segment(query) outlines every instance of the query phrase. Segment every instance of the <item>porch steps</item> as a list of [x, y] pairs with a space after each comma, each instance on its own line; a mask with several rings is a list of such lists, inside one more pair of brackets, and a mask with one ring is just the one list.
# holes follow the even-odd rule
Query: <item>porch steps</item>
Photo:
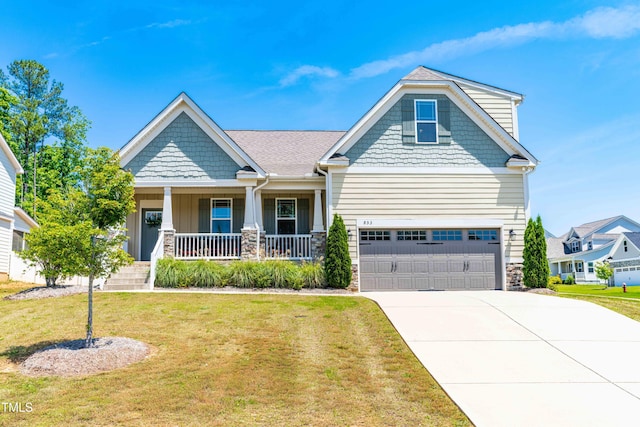
[[104, 286], [104, 290], [114, 291], [123, 290], [144, 290], [149, 289], [149, 282], [150, 262], [136, 262], [132, 265], [123, 267], [119, 271], [108, 278]]

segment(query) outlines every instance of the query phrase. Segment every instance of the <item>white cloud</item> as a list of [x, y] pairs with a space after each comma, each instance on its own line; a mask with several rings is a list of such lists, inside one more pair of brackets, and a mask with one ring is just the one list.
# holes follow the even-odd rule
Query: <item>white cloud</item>
[[[384, 59], [368, 62], [350, 70], [349, 76], [354, 79], [358, 79], [377, 76], [398, 68], [405, 68], [422, 64], [438, 62], [497, 48], [523, 44], [537, 39], [600, 38], [611, 38], [618, 39], [631, 37], [640, 32], [640, 5], [616, 8], [608, 7], [600, 7], [589, 11], [584, 14], [562, 22], [545, 21], [505, 26], [478, 33], [466, 38], [448, 40], [430, 45], [421, 50], [407, 52]], [[306, 65], [296, 69], [279, 82], [283, 87], [297, 83], [302, 76], [313, 75], [334, 78], [340, 74], [334, 69]]]
[[339, 72], [332, 68], [328, 67], [321, 67], [310, 65], [304, 65], [297, 68], [288, 74], [280, 80], [280, 86], [283, 87], [290, 86], [298, 82], [301, 78], [306, 77], [319, 76], [321, 77], [334, 78], [338, 76]]
[[176, 19], [174, 20], [161, 23], [154, 23], [146, 25], [145, 28], [161, 28], [159, 29], [168, 28], [172, 28], [180, 26], [190, 25], [192, 21], [188, 20]]

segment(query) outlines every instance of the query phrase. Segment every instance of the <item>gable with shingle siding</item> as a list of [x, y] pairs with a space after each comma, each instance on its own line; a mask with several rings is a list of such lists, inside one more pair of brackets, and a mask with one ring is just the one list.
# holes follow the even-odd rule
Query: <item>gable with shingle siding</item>
[[131, 170], [137, 180], [183, 180], [235, 179], [237, 171], [242, 168], [185, 113], [183, 112], [147, 145], [127, 164], [122, 167]]
[[[497, 144], [459, 108], [444, 95], [408, 95], [404, 96], [393, 106], [345, 154], [351, 165], [360, 166], [423, 166], [446, 167], [504, 167], [509, 158], [508, 154]], [[448, 102], [451, 138], [438, 144], [417, 144], [413, 142], [403, 142], [402, 115], [402, 102], [413, 102], [414, 99], [435, 99], [439, 102]]]

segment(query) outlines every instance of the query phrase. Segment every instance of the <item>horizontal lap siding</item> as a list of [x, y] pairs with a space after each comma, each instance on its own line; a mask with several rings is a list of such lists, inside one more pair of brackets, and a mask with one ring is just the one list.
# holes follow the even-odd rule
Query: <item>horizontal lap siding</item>
[[510, 98], [503, 96], [499, 96], [495, 94], [465, 85], [461, 85], [462, 89], [499, 124], [508, 132], [513, 135], [513, 128], [512, 107]]
[[[346, 226], [355, 232], [357, 219], [462, 219], [467, 218], [498, 219], [503, 221], [506, 234], [512, 228], [516, 233], [517, 239], [511, 244], [504, 235], [506, 256], [518, 258], [522, 256], [522, 242], [525, 226], [524, 197], [522, 175], [517, 174], [501, 175], [417, 175], [401, 174], [397, 175], [363, 174], [332, 174], [332, 204], [333, 212], [342, 215]], [[353, 238], [350, 243], [351, 256], [355, 260], [357, 239]]]

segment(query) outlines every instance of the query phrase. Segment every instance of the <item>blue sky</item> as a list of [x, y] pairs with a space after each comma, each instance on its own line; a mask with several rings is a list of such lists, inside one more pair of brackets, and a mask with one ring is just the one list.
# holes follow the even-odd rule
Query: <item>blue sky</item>
[[14, 59], [35, 59], [49, 68], [53, 78], [65, 84], [64, 96], [93, 122], [88, 144], [120, 148], [182, 91], [186, 91], [223, 129], [348, 129], [402, 77], [419, 64], [524, 94], [526, 99], [519, 109], [521, 143], [542, 162], [530, 178], [532, 215], [540, 214], [547, 229], [560, 235], [571, 226], [623, 213], [640, 222], [640, 3], [591, 1], [481, 2], [416, 2], [410, 5], [393, 2], [319, 2], [149, 1], [127, 2], [94, 0], [90, 1], [24, 1], [2, 7], [0, 66], [4, 69]]

